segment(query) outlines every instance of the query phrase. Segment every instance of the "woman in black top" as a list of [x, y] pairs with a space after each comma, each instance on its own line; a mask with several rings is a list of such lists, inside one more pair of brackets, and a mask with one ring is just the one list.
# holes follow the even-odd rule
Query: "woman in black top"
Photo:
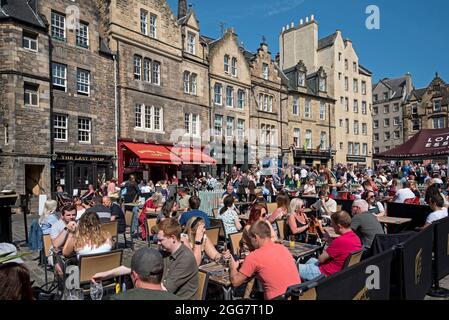
[[290, 202], [290, 214], [287, 219], [288, 225], [288, 234], [295, 236], [295, 242], [305, 242], [307, 237], [307, 232], [309, 228], [309, 220], [304, 212], [305, 206], [303, 200], [296, 198]]

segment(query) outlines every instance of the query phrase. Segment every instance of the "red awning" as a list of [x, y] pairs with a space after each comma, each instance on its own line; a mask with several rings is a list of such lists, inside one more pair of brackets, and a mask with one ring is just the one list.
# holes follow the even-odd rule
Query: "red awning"
[[199, 165], [204, 164], [215, 165], [217, 161], [202, 151], [198, 148], [180, 147], [171, 147], [171, 149], [170, 150], [181, 158], [183, 164], [194, 164]]
[[426, 129], [422, 130], [403, 144], [393, 149], [374, 155], [374, 158], [381, 159], [422, 159], [426, 158], [428, 159], [445, 156], [449, 156], [449, 131], [448, 127], [443, 129]]
[[123, 145], [132, 152], [138, 157], [141, 163], [146, 164], [174, 164], [179, 165], [182, 161], [177, 155], [170, 151], [170, 147], [162, 145], [150, 144], [137, 143], [127, 142], [122, 142]]

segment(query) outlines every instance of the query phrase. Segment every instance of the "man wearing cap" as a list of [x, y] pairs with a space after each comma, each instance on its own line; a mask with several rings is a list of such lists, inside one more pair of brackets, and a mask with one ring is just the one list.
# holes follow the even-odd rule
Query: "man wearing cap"
[[131, 278], [134, 285], [134, 288], [110, 297], [111, 300], [180, 300], [177, 296], [167, 291], [163, 290], [161, 283], [164, 270], [162, 256], [158, 250], [151, 248], [141, 248], [134, 253], [131, 262]]

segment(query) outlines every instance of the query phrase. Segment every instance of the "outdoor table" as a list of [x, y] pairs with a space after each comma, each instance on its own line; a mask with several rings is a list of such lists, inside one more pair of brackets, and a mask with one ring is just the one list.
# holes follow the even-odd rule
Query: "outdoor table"
[[313, 245], [304, 243], [296, 242], [295, 241], [295, 246], [294, 248], [290, 247], [290, 241], [286, 240], [282, 240], [282, 244], [287, 247], [290, 252], [298, 265], [300, 261], [300, 260], [305, 257], [309, 256], [313, 254], [317, 251], [321, 249], [321, 246]]
[[400, 225], [408, 223], [413, 219], [407, 218], [392, 217], [384, 216], [380, 216], [382, 217], [378, 217], [378, 221], [382, 223], [389, 224]]
[[130, 206], [134, 207], [139, 206], [144, 204], [137, 202], [133, 202], [135, 203], [124, 203], [124, 206]]
[[224, 294], [224, 300], [232, 300], [233, 291], [233, 287], [230, 278], [229, 268], [221, 264], [214, 262], [209, 263], [200, 266], [199, 269], [204, 271], [209, 274], [209, 281], [213, 282], [222, 287]]
[[240, 219], [245, 221], [249, 220], [249, 213], [245, 213], [247, 214], [242, 214], [238, 216], [239, 218]]
[[330, 227], [323, 227], [323, 228], [328, 235], [329, 235], [331, 239], [335, 239], [341, 236], [339, 235], [335, 232], [334, 228]]

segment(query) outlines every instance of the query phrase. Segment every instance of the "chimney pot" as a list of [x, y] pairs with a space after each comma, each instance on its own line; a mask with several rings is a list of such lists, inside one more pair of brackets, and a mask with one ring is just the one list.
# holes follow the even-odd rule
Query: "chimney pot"
[[282, 32], [285, 32], [285, 27], [282, 27]]
[[303, 25], [304, 22], [303, 19], [300, 19], [300, 25]]
[[294, 22], [291, 22], [291, 28], [294, 28]]
[[307, 16], [305, 20], [306, 23], [310, 22], [309, 21], [309, 17]]
[[314, 15], [312, 13], [311, 17], [311, 21], [314, 21]]
[[286, 30], [289, 30], [289, 25], [287, 23], [286, 28]]

